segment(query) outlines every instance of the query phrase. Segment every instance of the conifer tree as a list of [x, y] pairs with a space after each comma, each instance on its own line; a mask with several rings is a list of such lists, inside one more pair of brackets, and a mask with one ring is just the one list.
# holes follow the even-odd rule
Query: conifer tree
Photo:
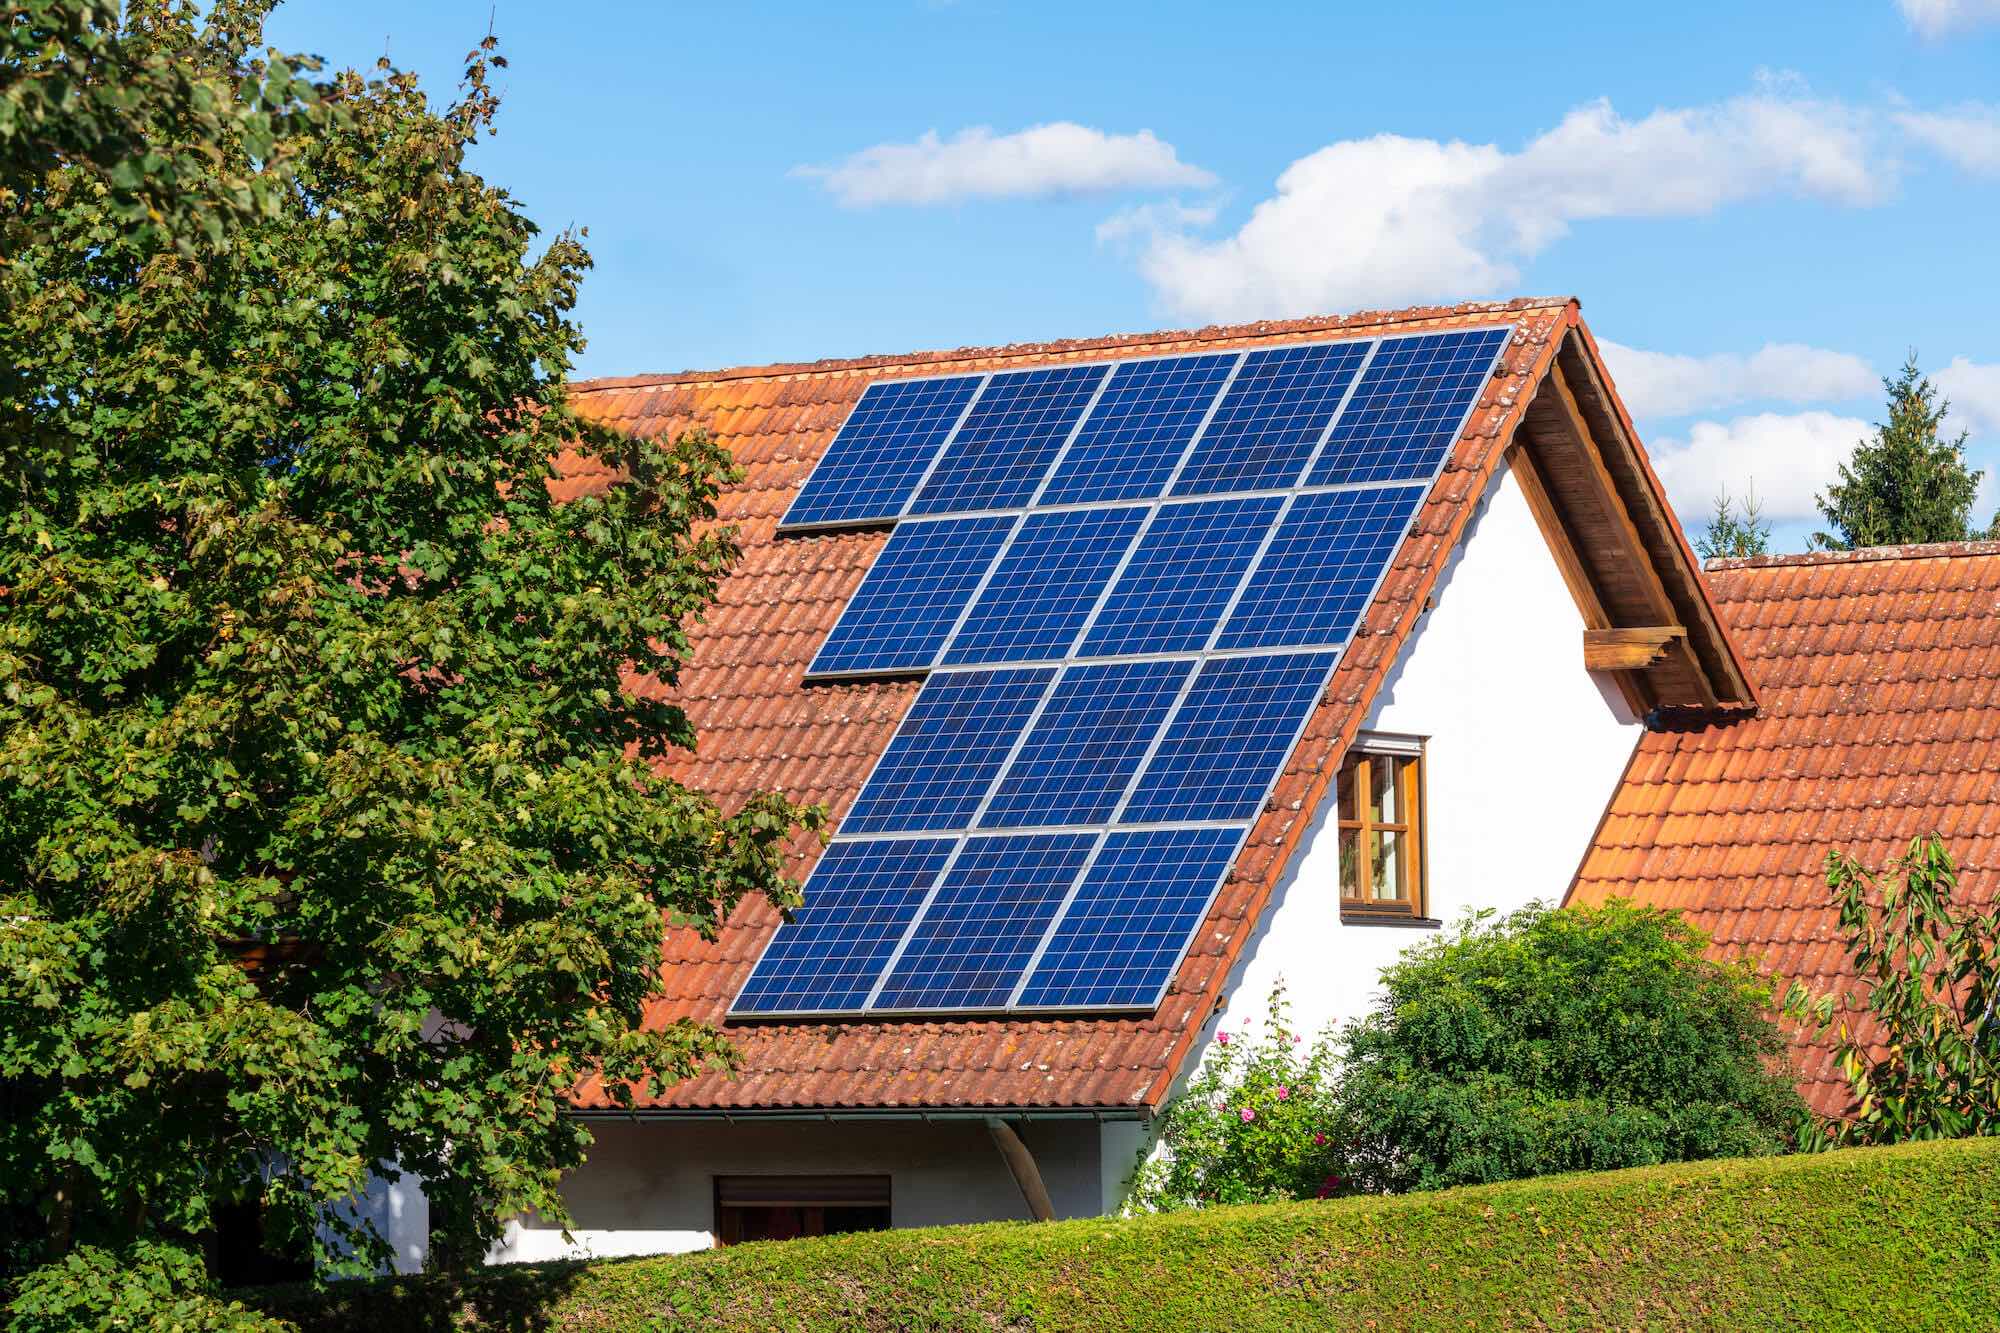
[[1977, 529], [1970, 515], [1983, 472], [1969, 467], [1964, 458], [1965, 433], [1947, 439], [1941, 431], [1950, 406], [1921, 372], [1913, 351], [1898, 374], [1883, 381], [1888, 397], [1888, 420], [1878, 424], [1873, 438], [1859, 442], [1850, 460], [1839, 468], [1839, 480], [1815, 499], [1830, 528], [1814, 535], [1814, 545], [1835, 550], [1986, 538], [1993, 529]]

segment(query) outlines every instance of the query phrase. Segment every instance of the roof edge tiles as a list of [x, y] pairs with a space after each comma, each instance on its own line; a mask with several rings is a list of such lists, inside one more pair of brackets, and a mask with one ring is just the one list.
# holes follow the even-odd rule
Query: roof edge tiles
[[[664, 761], [665, 772], [729, 805], [767, 788], [826, 805], [836, 821], [844, 815], [917, 691], [909, 678], [806, 685], [805, 668], [888, 537], [882, 528], [776, 535], [778, 521], [861, 392], [876, 377], [1080, 359], [1124, 358], [1506, 323], [1515, 331], [1367, 607], [1341, 660], [1159, 1005], [1147, 1015], [729, 1020], [727, 1010], [779, 919], [761, 897], [743, 901], [712, 943], [687, 930], [671, 932], [662, 961], [663, 993], [649, 1004], [648, 1023], [690, 1020], [720, 1024], [742, 1056], [737, 1073], [706, 1072], [638, 1105], [662, 1109], [929, 1110], [1008, 1107], [1149, 1112], [1163, 1101], [1224, 993], [1227, 980], [1381, 683], [1386, 679], [1562, 349], [1583, 326], [1574, 300], [1527, 299], [1102, 338], [583, 382], [572, 386], [579, 411], [610, 427], [654, 435], [702, 423], [736, 456], [744, 478], [721, 495], [718, 519], [735, 527], [742, 556], [706, 617], [690, 627], [691, 654], [675, 689], [635, 678], [629, 687], [679, 701], [702, 740], [701, 752]], [[1699, 571], [1676, 526], [1674, 556], [1663, 531], [1650, 546], [1660, 577], [1683, 580], [1699, 596]], [[564, 496], [611, 484], [609, 477], [576, 469], [554, 483]], [[616, 1105], [603, 1088], [586, 1081], [574, 1100], [581, 1109]], [[803, 876], [820, 850], [801, 838], [788, 869]]]
[[2000, 540], [1968, 540], [1963, 541], [1867, 547], [1850, 550], [1826, 550], [1741, 557], [1714, 557], [1704, 562], [1704, 572], [1711, 573], [1782, 567], [1862, 563], [1879, 561], [1933, 559], [2000, 555]]

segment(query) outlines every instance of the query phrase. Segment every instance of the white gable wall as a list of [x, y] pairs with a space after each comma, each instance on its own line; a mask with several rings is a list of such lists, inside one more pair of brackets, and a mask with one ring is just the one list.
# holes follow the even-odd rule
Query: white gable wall
[[[1612, 680], [1583, 670], [1582, 619], [1511, 469], [1496, 474], [1362, 729], [1426, 737], [1427, 916], [1451, 923], [1469, 909], [1511, 910], [1537, 898], [1558, 904], [1643, 729]], [[1330, 789], [1228, 983], [1221, 1017], [1210, 1022], [1205, 1041], [1263, 1019], [1273, 986], [1284, 982], [1294, 1030], [1308, 1034], [1365, 1013], [1378, 993], [1377, 977], [1403, 949], [1433, 935], [1411, 925], [1345, 924], [1340, 920], [1335, 802]]]

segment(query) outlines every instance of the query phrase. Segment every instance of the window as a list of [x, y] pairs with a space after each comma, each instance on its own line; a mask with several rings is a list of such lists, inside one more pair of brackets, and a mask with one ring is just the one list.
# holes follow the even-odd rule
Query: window
[[1346, 755], [1339, 776], [1337, 803], [1342, 914], [1346, 918], [1420, 920], [1424, 918], [1423, 743], [1418, 738], [1366, 736], [1357, 739]]
[[749, 1176], [716, 1176], [716, 1242], [720, 1245], [886, 1229], [890, 1228], [890, 1179], [887, 1175], [847, 1176]]

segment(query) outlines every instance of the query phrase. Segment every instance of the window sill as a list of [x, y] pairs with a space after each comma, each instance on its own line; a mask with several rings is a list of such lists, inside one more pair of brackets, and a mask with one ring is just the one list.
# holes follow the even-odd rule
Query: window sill
[[1439, 929], [1443, 923], [1439, 919], [1415, 916], [1407, 912], [1388, 910], [1374, 910], [1343, 908], [1340, 913], [1340, 921], [1345, 925], [1396, 927], [1419, 929]]

